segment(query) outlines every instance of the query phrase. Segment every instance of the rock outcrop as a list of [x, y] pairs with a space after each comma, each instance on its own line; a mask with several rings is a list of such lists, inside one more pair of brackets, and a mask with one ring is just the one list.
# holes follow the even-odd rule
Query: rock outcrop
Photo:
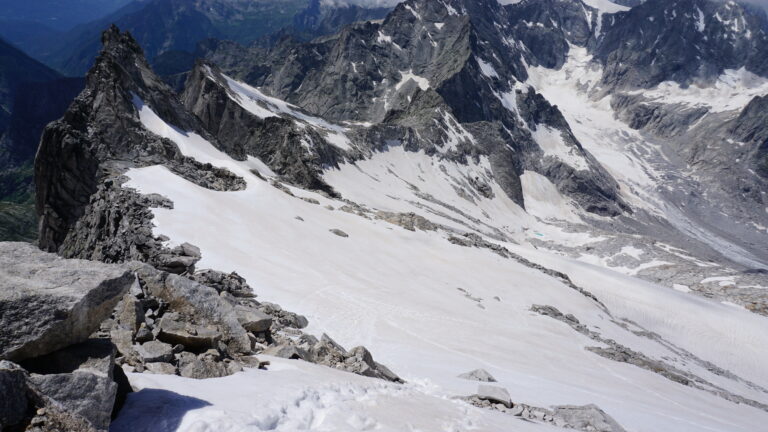
[[196, 133], [215, 143], [215, 140], [181, 104], [175, 93], [152, 72], [139, 46], [132, 37], [113, 27], [103, 33], [103, 50], [86, 79], [86, 86], [61, 119], [48, 125], [43, 134], [35, 165], [37, 212], [40, 219], [40, 246], [45, 250], [58, 252], [65, 257], [93, 259], [109, 262], [132, 260], [149, 261], [176, 266], [187, 261], [168, 259], [175, 252], [163, 249], [162, 240], [154, 237], [146, 223], [150, 207], [168, 205], [157, 197], [144, 197], [119, 187], [126, 179], [121, 175], [130, 167], [164, 164], [171, 170], [203, 187], [218, 190], [239, 190], [244, 188], [244, 180], [223, 169], [204, 164], [183, 155], [176, 144], [147, 131], [141, 123], [139, 112], [145, 106], [179, 129]]
[[0, 325], [4, 329], [0, 334], [0, 369], [0, 384], [3, 396], [0, 405], [0, 422], [3, 430], [20, 430], [53, 431], [58, 430], [107, 431], [113, 413], [118, 409], [123, 395], [131, 390], [115, 362], [115, 347], [108, 339], [90, 339], [105, 319], [109, 318], [115, 306], [137, 282], [133, 271], [122, 265], [111, 265], [89, 261], [64, 259], [25, 243], [0, 243]]
[[136, 280], [133, 274], [128, 268], [78, 260], [65, 260], [53, 254], [43, 252], [32, 245], [24, 243], [0, 243], [0, 326], [4, 329], [0, 334], [0, 358], [17, 361], [48, 354], [61, 348], [84, 341], [99, 328], [100, 323], [109, 316], [115, 306]]

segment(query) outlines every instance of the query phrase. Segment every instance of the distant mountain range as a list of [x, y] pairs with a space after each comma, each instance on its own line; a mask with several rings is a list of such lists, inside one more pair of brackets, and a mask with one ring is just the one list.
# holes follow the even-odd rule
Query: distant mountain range
[[204, 0], [191, 2], [187, 0], [147, 0], [128, 3], [121, 8], [70, 29], [56, 29], [48, 27], [45, 22], [30, 22], [19, 19], [9, 21], [0, 31], [0, 35], [11, 41], [37, 59], [68, 76], [81, 76], [89, 69], [99, 49], [101, 31], [113, 23], [130, 32], [145, 49], [147, 57], [153, 62], [159, 56], [170, 53], [173, 59], [193, 54], [198, 43], [206, 39], [230, 40], [247, 45], [262, 38], [261, 44], [267, 45], [284, 36], [289, 35], [304, 40], [335, 32], [345, 25], [358, 20], [382, 18], [390, 9], [381, 7], [370, 9], [353, 5], [329, 6], [318, 0]]

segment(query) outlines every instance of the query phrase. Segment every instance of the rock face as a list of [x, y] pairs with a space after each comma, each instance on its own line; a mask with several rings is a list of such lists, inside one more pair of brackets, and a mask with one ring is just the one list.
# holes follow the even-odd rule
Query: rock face
[[310, 0], [309, 4], [305, 9], [294, 16], [291, 25], [273, 35], [268, 39], [275, 42], [285, 37], [289, 37], [304, 41], [308, 41], [319, 37], [336, 33], [346, 26], [356, 22], [383, 19], [392, 9], [387, 7], [365, 7], [354, 4], [336, 4], [319, 0]]
[[752, 154], [748, 155], [746, 159], [754, 164], [755, 171], [768, 181], [768, 121], [765, 120], [768, 115], [768, 96], [758, 96], [753, 99], [742, 111], [729, 128], [729, 133], [733, 136], [736, 141], [749, 143], [752, 150]]
[[[119, 175], [132, 166], [143, 166], [164, 163], [173, 171], [204, 187], [219, 190], [238, 190], [244, 188], [244, 181], [225, 170], [205, 165], [182, 155], [176, 145], [149, 132], [142, 126], [138, 110], [146, 105], [168, 122], [183, 130], [195, 132], [215, 142], [194, 117], [183, 108], [173, 91], [152, 73], [138, 44], [129, 36], [113, 27], [103, 34], [104, 49], [86, 79], [86, 88], [76, 99], [62, 119], [50, 124], [43, 133], [35, 164], [37, 211], [40, 218], [40, 246], [45, 250], [58, 252], [65, 257], [89, 258], [109, 262], [132, 260], [150, 261], [160, 266], [186, 270], [194, 260], [182, 251], [165, 250], [160, 239], [154, 237], [148, 224], [148, 207], [170, 205], [157, 197], [144, 197], [118, 187], [126, 179]], [[174, 255], [188, 258], [173, 259]]]
[[0, 358], [17, 361], [50, 353], [60, 348], [86, 340], [111, 313], [114, 307], [135, 281], [135, 277], [127, 268], [77, 260], [65, 260], [24, 243], [0, 243], [0, 319], [3, 330], [0, 334]]
[[[539, 59], [521, 44], [510, 44], [517, 30], [509, 23], [516, 22], [522, 34], [522, 15], [538, 13], [503, 7], [494, 0], [452, 0], [448, 2], [410, 0], [397, 6], [382, 23], [369, 22], [347, 27], [337, 35], [301, 44], [286, 40], [266, 53], [257, 55], [245, 54], [248, 50], [221, 43], [205, 55], [213, 61], [219, 61], [224, 72], [261, 88], [264, 92], [290, 102], [329, 121], [348, 124], [355, 149], [346, 151], [345, 158], [355, 160], [398, 145], [409, 151], [423, 150], [426, 154], [463, 162], [487, 156], [491, 166], [490, 173], [467, 183], [481, 196], [488, 197], [491, 190], [488, 185], [493, 179], [511, 199], [524, 207], [520, 177], [525, 170], [532, 170], [549, 178], [564, 194], [572, 197], [588, 211], [604, 215], [618, 215], [627, 209], [617, 192], [617, 185], [576, 140], [559, 110], [523, 82], [528, 78], [525, 64], [556, 64], [564, 60], [568, 44], [581, 31], [581, 43], [589, 39], [588, 25], [582, 16], [578, 24], [572, 18], [585, 9], [570, 7], [556, 19], [566, 24], [566, 33], [558, 29], [559, 48], [546, 58]], [[198, 105], [199, 91], [185, 93], [185, 104], [217, 126], [232, 120], [225, 109], [213, 110], [212, 106], [228, 107], [219, 97], [207, 96], [203, 107]], [[547, 157], [540, 146], [541, 129], [558, 134], [569, 151], [583, 159], [584, 166], [574, 167], [554, 157]], [[474, 94], [476, 103], [467, 103], [466, 94]], [[344, 86], [338, 86], [339, 74], [344, 78]], [[544, 40], [540, 45], [547, 47], [553, 45]], [[218, 93], [209, 88], [206, 95]], [[354, 127], [360, 123], [373, 126]]]
[[319, 190], [335, 196], [334, 190], [322, 179], [323, 167], [336, 166], [342, 152], [338, 148], [329, 144], [323, 136], [312, 128], [306, 128], [288, 118], [284, 118], [276, 115], [263, 118], [258, 117], [241, 106], [241, 97], [235, 93], [217, 67], [210, 64], [199, 62], [190, 74], [181, 97], [184, 105], [201, 120], [206, 128], [217, 137], [221, 145], [221, 149], [237, 160], [245, 160], [247, 156], [257, 157], [264, 162], [285, 181], [307, 189]]
[[649, 0], [626, 12], [619, 13], [603, 23], [603, 33], [595, 50], [595, 57], [606, 66], [602, 82], [613, 88], [650, 88], [664, 81], [673, 81], [686, 85], [696, 82], [711, 82], [726, 69], [738, 69], [743, 68], [760, 76], [768, 77], [768, 36], [764, 30], [768, 22], [765, 14], [744, 3], [726, 3], [714, 0]]

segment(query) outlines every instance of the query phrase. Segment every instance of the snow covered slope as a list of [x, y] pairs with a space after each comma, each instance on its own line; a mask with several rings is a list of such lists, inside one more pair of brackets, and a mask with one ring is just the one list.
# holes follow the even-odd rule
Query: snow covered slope
[[[156, 230], [176, 243], [191, 242], [204, 251], [200, 266], [239, 272], [262, 297], [290, 306], [310, 319], [311, 332], [332, 334], [343, 345], [365, 344], [409, 384], [399, 388], [329, 371], [314, 373], [317, 368], [281, 362], [270, 372], [249, 371], [234, 377], [191, 384], [178, 377], [134, 378], [144, 390], [131, 397], [129, 408], [117, 422], [133, 427], [131, 412], [140, 412], [168, 390], [197, 400], [199, 408], [178, 416], [178, 430], [363, 430], [367, 427], [383, 430], [547, 430], [547, 426], [530, 424], [450, 399], [475, 393], [477, 383], [456, 376], [478, 367], [488, 370], [516, 401], [539, 407], [596, 403], [628, 430], [723, 431], [758, 431], [768, 419], [768, 368], [768, 323], [763, 317], [532, 247], [524, 241], [528, 235], [555, 235], [574, 243], [594, 241], [588, 235], [560, 232], [523, 211], [502, 194], [468, 200], [449, 187], [459, 169], [483, 173], [483, 164], [457, 167], [394, 146], [364, 162], [329, 171], [326, 178], [348, 201], [341, 201], [291, 187], [292, 197], [251, 172], [254, 168], [266, 179], [271, 173], [249, 162], [236, 162], [192, 134], [174, 132], [142, 104], [142, 121], [147, 129], [173, 140], [184, 153], [246, 178], [248, 189], [238, 192], [219, 192], [201, 188], [160, 166], [130, 169], [126, 186], [145, 194], [158, 193], [174, 201], [174, 209], [154, 209]], [[410, 231], [376, 217], [378, 211], [419, 213], [444, 226], [434, 231]], [[501, 255], [482, 247], [466, 247], [452, 235], [467, 230], [518, 239], [518, 243], [490, 240], [508, 250]], [[531, 310], [534, 305], [547, 305], [574, 316], [590, 333]], [[532, 199], [568, 207], [562, 198], [553, 198], [545, 185], [526, 187]], [[575, 285], [544, 271], [514, 254], [569, 275]], [[615, 349], [630, 353], [631, 363], [616, 360]], [[405, 404], [420, 413], [403, 423]], [[541, 211], [542, 219], [562, 211]], [[350, 235], [346, 238], [332, 234], [334, 228]], [[284, 389], [273, 394], [271, 383]], [[300, 198], [315, 198], [317, 205]], [[347, 212], [351, 201], [359, 205]]]

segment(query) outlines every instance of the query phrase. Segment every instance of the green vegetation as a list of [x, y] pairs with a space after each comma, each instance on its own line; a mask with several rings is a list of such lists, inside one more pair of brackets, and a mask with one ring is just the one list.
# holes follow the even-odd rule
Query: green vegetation
[[8, 169], [0, 171], [0, 241], [35, 241], [37, 237], [37, 220], [34, 203], [33, 180], [33, 169], [30, 163], [21, 167]]

